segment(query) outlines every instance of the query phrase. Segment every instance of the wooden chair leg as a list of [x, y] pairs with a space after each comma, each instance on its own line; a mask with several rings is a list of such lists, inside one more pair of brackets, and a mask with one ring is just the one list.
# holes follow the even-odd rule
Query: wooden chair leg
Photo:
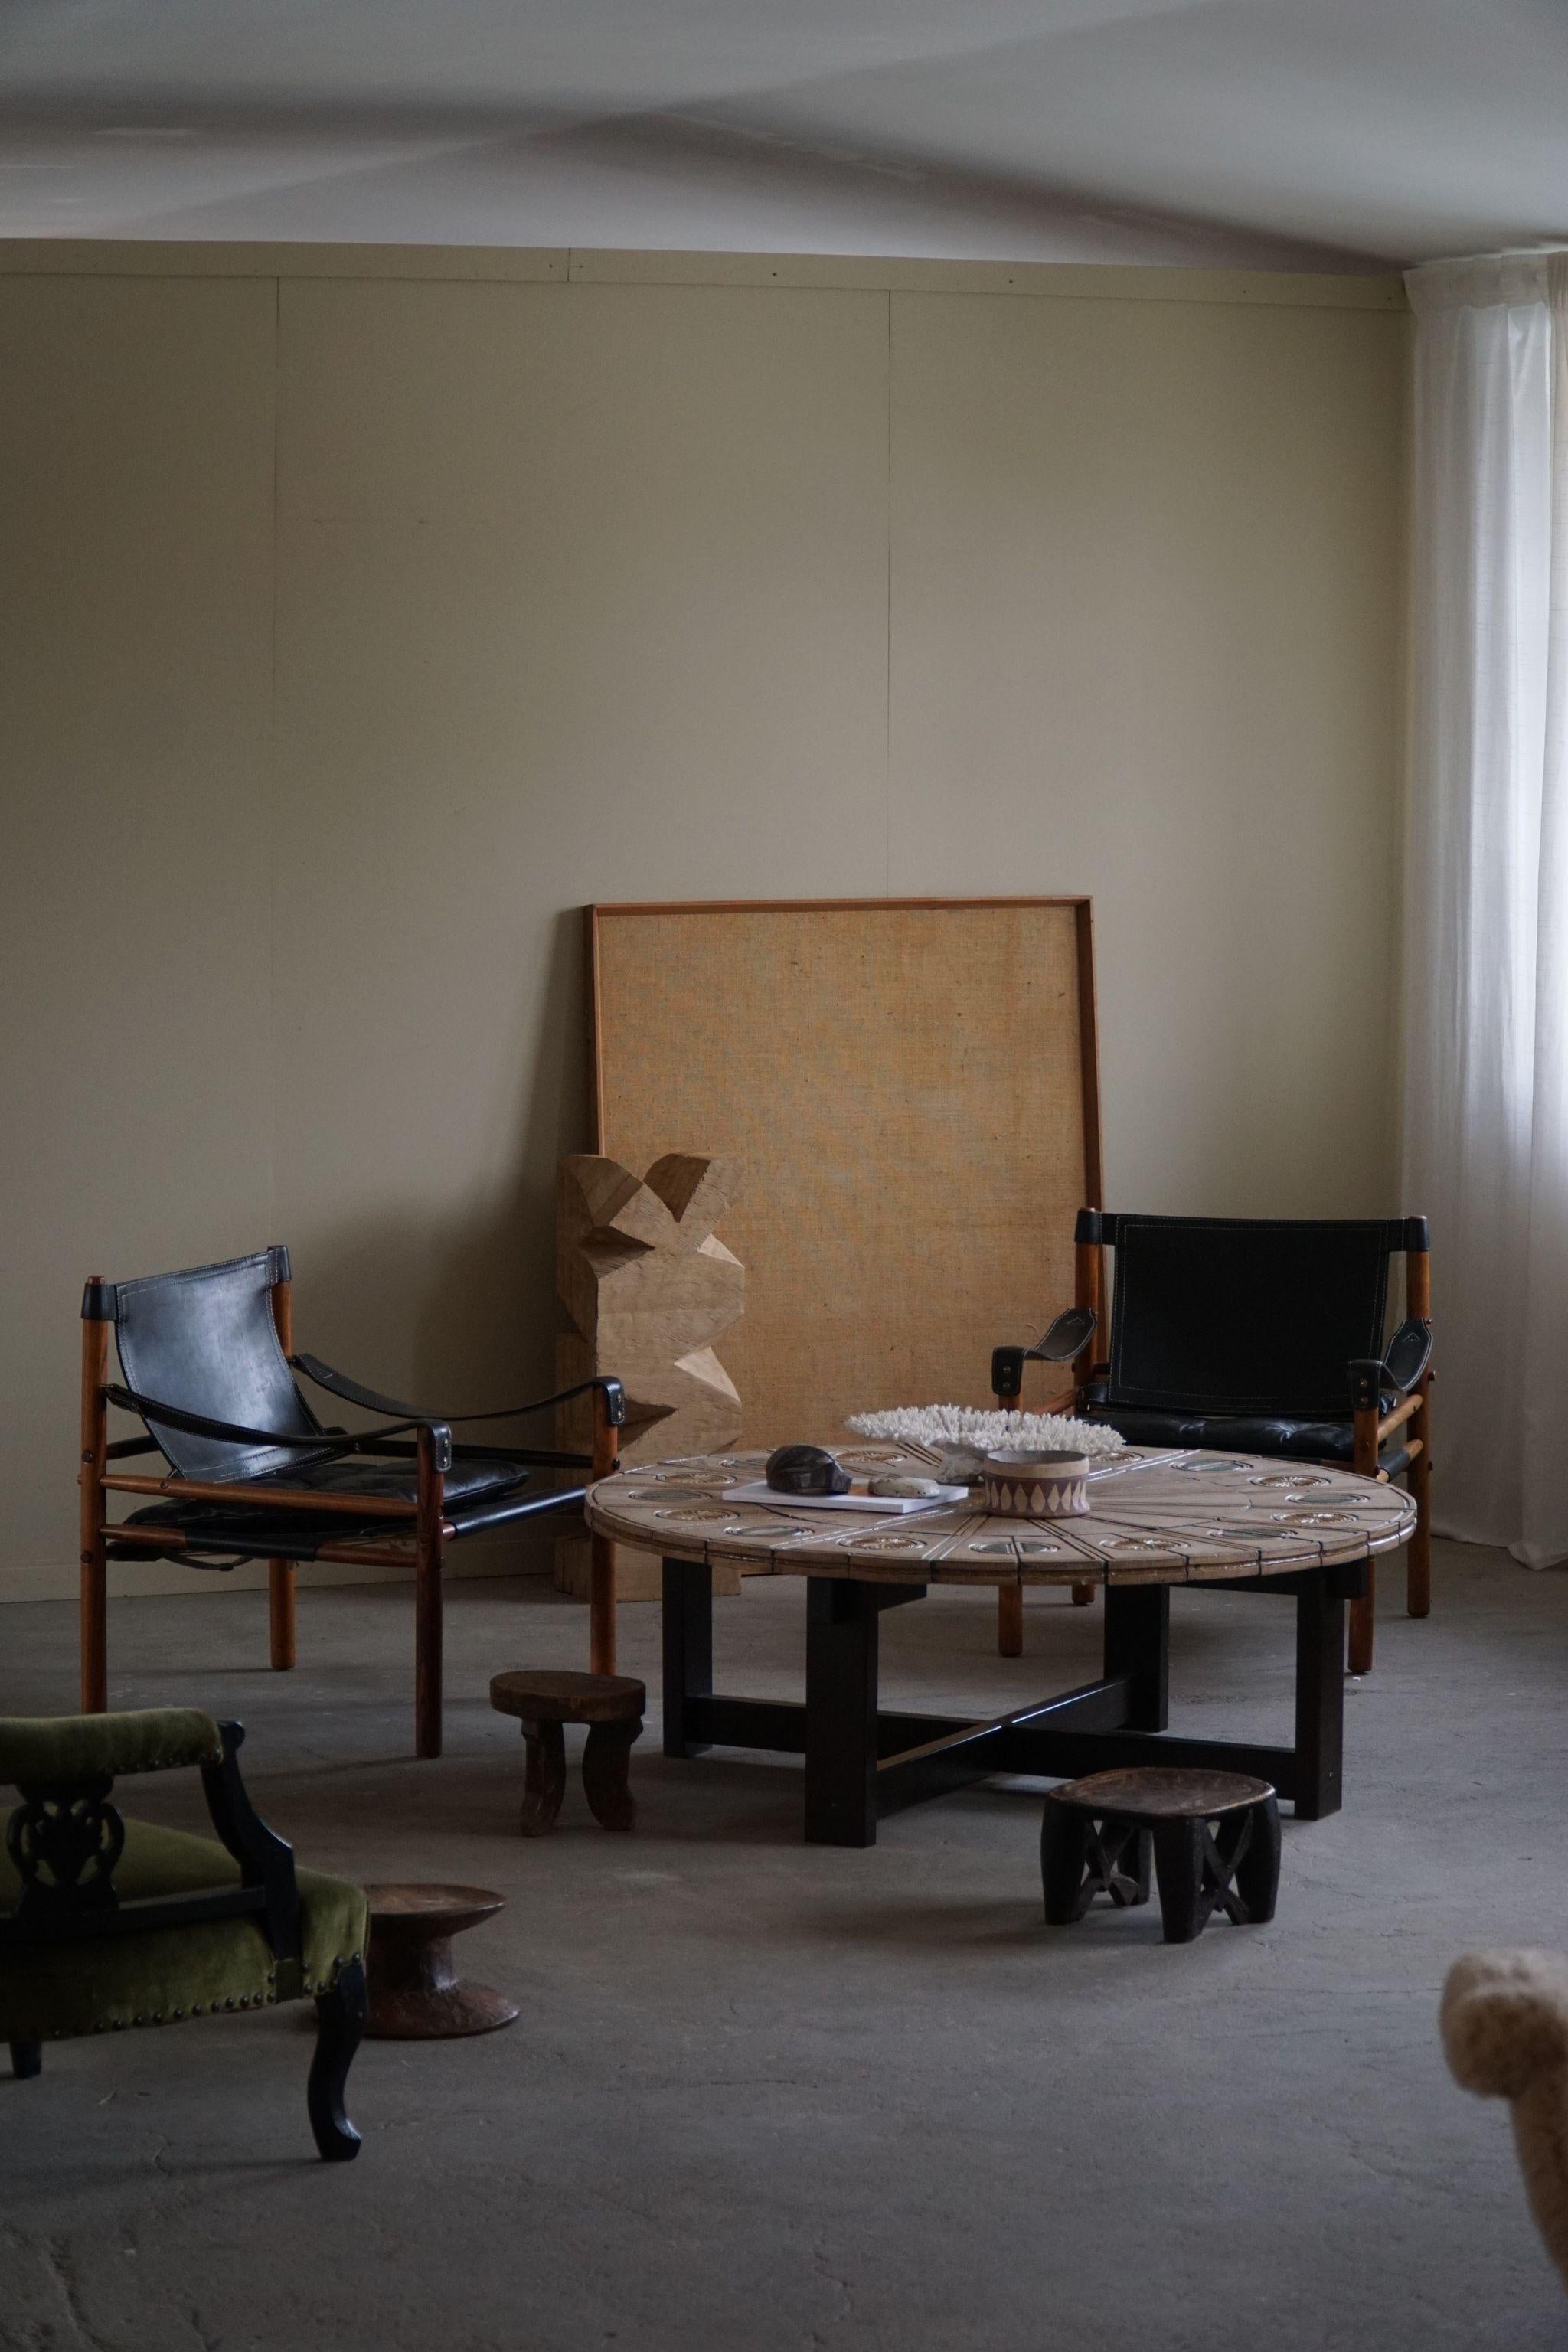
[[292, 1669], [296, 1663], [296, 1598], [294, 1564], [276, 1558], [269, 1562], [269, 1619], [271, 1667], [279, 1672]]
[[81, 1707], [84, 1713], [106, 1712], [108, 1707], [106, 1568], [103, 1477], [107, 1465], [107, 1411], [102, 1392], [106, 1372], [109, 1327], [107, 1320], [84, 1315], [82, 1324], [79, 1487], [80, 1659]]
[[[1375, 1612], [1375, 1561], [1367, 1559], [1367, 1591], [1364, 1599], [1349, 1603], [1348, 1671], [1354, 1676], [1371, 1672], [1373, 1652]], [[1358, 1475], [1374, 1480], [1378, 1475], [1379, 1445], [1378, 1437], [1379, 1403], [1375, 1394], [1370, 1405], [1358, 1409], [1353, 1415], [1352, 1468]]]
[[[275, 1559], [269, 1562], [269, 1619], [271, 1667], [278, 1672], [292, 1669], [296, 1661], [294, 1567], [290, 1562]], [[292, 1352], [291, 1278], [287, 1275], [270, 1286], [270, 1305], [279, 1346], [286, 1360]]]
[[18, 2080], [33, 2079], [40, 2074], [42, 2067], [42, 2044], [36, 2041], [12, 2041], [8, 2046], [14, 2077]]
[[444, 1475], [437, 1469], [435, 1444], [430, 1429], [421, 1427], [416, 1437], [418, 1463], [416, 1586], [416, 1752], [420, 1759], [437, 1759], [442, 1750], [443, 1656]]
[[1430, 1374], [1422, 1381], [1422, 1404], [1408, 1426], [1411, 1437], [1420, 1439], [1422, 1450], [1410, 1465], [1406, 1482], [1418, 1516], [1406, 1555], [1406, 1590], [1408, 1615], [1421, 1619], [1429, 1613], [1431, 1602], [1431, 1505]]
[[317, 1997], [318, 2035], [308, 2082], [307, 2100], [310, 2123], [321, 2158], [329, 2162], [351, 2161], [358, 2153], [361, 2137], [346, 2116], [344, 2101], [347, 2076], [365, 2027], [367, 2009], [366, 1985], [363, 1960], [355, 1960], [341, 1970], [332, 1991]]
[[1024, 1653], [1024, 1614], [1022, 1588], [1017, 1585], [998, 1587], [997, 1599], [997, 1635], [999, 1654], [1005, 1657], [1019, 1657]]

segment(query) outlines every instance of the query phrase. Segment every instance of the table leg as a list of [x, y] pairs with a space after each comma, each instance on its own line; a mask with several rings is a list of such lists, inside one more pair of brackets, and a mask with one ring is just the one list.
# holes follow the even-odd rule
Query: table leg
[[710, 1567], [666, 1558], [663, 1563], [663, 1753], [669, 1758], [688, 1758], [708, 1752], [706, 1745], [689, 1741], [686, 1732], [686, 1700], [712, 1695], [712, 1581]]
[[1109, 1585], [1104, 1593], [1104, 1678], [1125, 1678], [1130, 1685], [1125, 1727], [1141, 1731], [1164, 1731], [1168, 1723], [1170, 1589], [1168, 1585]]
[[1342, 1800], [1345, 1605], [1338, 1576], [1330, 1591], [1330, 1573], [1320, 1570], [1307, 1579], [1297, 1593], [1295, 1742], [1298, 1777], [1293, 1801], [1297, 1818], [1318, 1819], [1340, 1810]]
[[808, 1585], [807, 1615], [805, 1834], [806, 1843], [866, 1848], [876, 1843], [877, 1723], [879, 1592], [855, 1580], [811, 1579]]

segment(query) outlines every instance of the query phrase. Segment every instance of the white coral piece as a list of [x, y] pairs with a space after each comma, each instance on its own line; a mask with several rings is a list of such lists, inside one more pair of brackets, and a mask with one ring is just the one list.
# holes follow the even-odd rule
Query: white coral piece
[[1092, 1456], [1116, 1454], [1127, 1443], [1115, 1429], [1067, 1415], [992, 1411], [950, 1404], [935, 1404], [923, 1407], [895, 1408], [848, 1417], [847, 1427], [863, 1437], [921, 1446], [942, 1456], [950, 1471], [974, 1474], [984, 1454], [1004, 1450], [1076, 1452]]

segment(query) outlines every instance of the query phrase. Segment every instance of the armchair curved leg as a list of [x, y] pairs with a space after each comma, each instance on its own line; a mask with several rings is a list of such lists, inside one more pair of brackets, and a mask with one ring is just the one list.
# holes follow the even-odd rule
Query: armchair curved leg
[[36, 2041], [12, 2041], [9, 2045], [13, 2074], [16, 2080], [31, 2079], [39, 2075], [42, 2069], [42, 2044]]
[[344, 2112], [346, 2078], [365, 2028], [367, 2005], [363, 1961], [357, 1959], [341, 1970], [331, 1992], [317, 1996], [318, 2036], [310, 2073], [307, 2095], [310, 2126], [321, 2157], [327, 2161], [350, 2161], [357, 2155], [362, 2139]]

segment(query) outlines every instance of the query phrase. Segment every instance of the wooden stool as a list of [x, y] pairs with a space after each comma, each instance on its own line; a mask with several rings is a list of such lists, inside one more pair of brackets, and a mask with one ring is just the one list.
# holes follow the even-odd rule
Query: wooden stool
[[606, 1830], [631, 1831], [637, 1812], [628, 1784], [629, 1751], [641, 1732], [647, 1695], [644, 1684], [635, 1678], [568, 1671], [510, 1671], [491, 1678], [489, 1698], [495, 1709], [520, 1717], [525, 1746], [525, 1790], [520, 1822], [523, 1834], [535, 1837], [552, 1830], [561, 1809], [565, 1783], [563, 1726], [570, 1721], [589, 1727], [582, 1765], [584, 1790], [594, 1815]]
[[369, 2035], [373, 2038], [414, 2039], [453, 2038], [493, 2031], [516, 2020], [519, 2008], [496, 1990], [458, 1982], [452, 1959], [451, 1938], [504, 1908], [505, 1897], [485, 1889], [460, 1885], [391, 1884], [368, 1885], [369, 1933], [366, 1958]]
[[1054, 1789], [1046, 1799], [1041, 1838], [1041, 1865], [1047, 1924], [1066, 1925], [1080, 1920], [1098, 1893], [1106, 1892], [1118, 1908], [1145, 1903], [1150, 1895], [1151, 1854], [1157, 1878], [1164, 1941], [1178, 1944], [1195, 1939], [1216, 1907], [1237, 1924], [1263, 1924], [1274, 1916], [1280, 1864], [1280, 1837], [1276, 1791], [1266, 1780], [1225, 1772], [1152, 1767], [1105, 1771]]

